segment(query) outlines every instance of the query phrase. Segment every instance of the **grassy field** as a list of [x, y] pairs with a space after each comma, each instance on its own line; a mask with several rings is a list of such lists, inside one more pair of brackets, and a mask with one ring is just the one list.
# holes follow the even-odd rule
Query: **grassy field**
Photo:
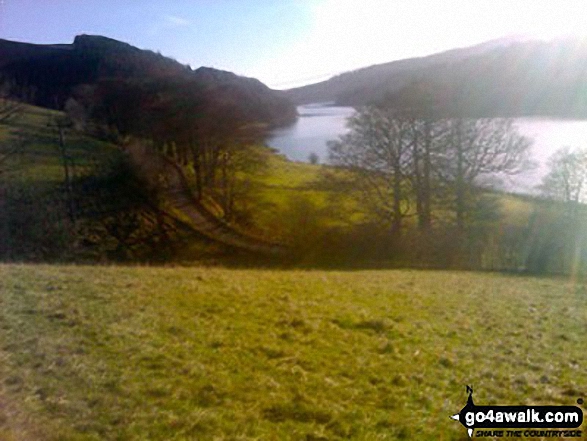
[[[59, 149], [59, 136], [55, 124], [55, 119], [64, 116], [59, 112], [23, 105], [21, 113], [5, 124], [0, 124], [0, 151], [9, 150], [20, 140], [24, 140], [22, 147], [14, 154], [10, 158], [8, 163], [3, 165], [4, 174], [3, 178], [9, 181], [24, 181], [38, 185], [53, 185], [62, 183], [64, 179], [62, 160]], [[114, 146], [77, 133], [71, 130], [66, 130], [65, 138], [66, 154], [71, 158], [74, 175], [84, 174], [88, 168], [102, 161], [116, 150]]]
[[476, 404], [573, 404], [587, 395], [585, 336], [587, 317], [587, 285], [553, 278], [531, 278], [493, 274], [399, 270], [341, 272], [286, 270], [235, 270], [206, 268], [92, 267], [0, 265], [0, 440], [395, 440], [467, 440], [465, 429], [448, 417], [462, 408], [466, 402], [465, 384], [474, 385]]

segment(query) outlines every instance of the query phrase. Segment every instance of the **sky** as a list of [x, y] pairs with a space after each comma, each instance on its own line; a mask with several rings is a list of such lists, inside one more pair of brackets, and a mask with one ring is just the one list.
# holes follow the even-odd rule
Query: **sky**
[[284, 89], [323, 80], [339, 73], [389, 61], [426, 55], [458, 47], [464, 47], [507, 36], [524, 36], [546, 40], [562, 36], [587, 36], [587, 26], [584, 19], [587, 6], [582, 0], [208, 0], [0, 0], [0, 38], [39, 44], [71, 43], [75, 36], [83, 33], [103, 35], [130, 43], [135, 46], [160, 52], [194, 68], [205, 66], [232, 71], [238, 74], [257, 78], [273, 88]]

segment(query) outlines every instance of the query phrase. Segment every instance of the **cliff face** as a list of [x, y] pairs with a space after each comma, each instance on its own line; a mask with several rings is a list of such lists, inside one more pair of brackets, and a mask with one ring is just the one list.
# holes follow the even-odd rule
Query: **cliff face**
[[190, 88], [199, 87], [218, 94], [218, 100], [229, 100], [240, 106], [245, 106], [264, 123], [275, 125], [289, 123], [296, 118], [295, 106], [280, 94], [272, 90], [257, 80], [238, 76], [232, 73], [203, 67], [193, 72], [189, 67], [155, 52], [139, 49], [129, 44], [101, 36], [79, 35], [70, 45], [38, 45], [0, 40], [0, 81], [9, 85], [13, 96], [39, 106], [60, 109], [80, 85], [94, 86], [105, 81], [140, 83], [170, 83], [179, 88], [188, 84]]

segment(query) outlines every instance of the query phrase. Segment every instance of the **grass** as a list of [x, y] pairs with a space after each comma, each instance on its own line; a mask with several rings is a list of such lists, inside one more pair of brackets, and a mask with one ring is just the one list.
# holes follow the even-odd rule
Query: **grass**
[[552, 278], [529, 278], [492, 274], [398, 270], [343, 272], [284, 270], [234, 270], [207, 268], [91, 267], [0, 265], [0, 439], [19, 439], [66, 440], [350, 440], [466, 440], [464, 428], [448, 418], [466, 404], [465, 384], [474, 385], [476, 404], [573, 404], [586, 396], [587, 379], [584, 337], [587, 320], [587, 285]]
[[[53, 186], [64, 182], [64, 174], [62, 160], [59, 150], [59, 138], [57, 130], [54, 125], [55, 118], [61, 117], [62, 113], [27, 105], [22, 105], [22, 113], [6, 124], [0, 124], [0, 145], [3, 149], [10, 148], [22, 138], [24, 143], [17, 153], [11, 156], [8, 163], [4, 169], [10, 171], [2, 177], [10, 182], [22, 182], [39, 186]], [[82, 135], [71, 130], [66, 130], [65, 139], [66, 153], [72, 161], [74, 175], [82, 175], [115, 151], [115, 147], [104, 142]]]
[[251, 176], [257, 187], [253, 204], [252, 218], [258, 230], [280, 238], [286, 242], [308, 230], [313, 231], [330, 228], [347, 228], [364, 222], [367, 216], [364, 208], [359, 201], [361, 195], [357, 192], [345, 191], [326, 184], [327, 180], [324, 176], [324, 166], [287, 160], [283, 155], [275, 154], [272, 149], [261, 149], [266, 161], [266, 169], [256, 176]]

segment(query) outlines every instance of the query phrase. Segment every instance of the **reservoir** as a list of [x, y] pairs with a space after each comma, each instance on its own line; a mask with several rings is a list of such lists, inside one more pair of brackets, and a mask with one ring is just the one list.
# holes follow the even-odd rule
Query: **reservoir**
[[[335, 139], [347, 132], [346, 119], [354, 114], [353, 107], [337, 107], [327, 104], [312, 104], [298, 107], [299, 118], [296, 123], [291, 126], [274, 131], [267, 141], [268, 145], [278, 150], [291, 160], [307, 162], [311, 153], [317, 154], [321, 163], [328, 163], [328, 151], [327, 142]], [[572, 148], [587, 148], [587, 120], [560, 119], [539, 117], [526, 117], [514, 119], [519, 133], [533, 140], [533, 145], [530, 152], [530, 159], [536, 163], [535, 168], [517, 176], [504, 178], [503, 187], [517, 192], [534, 193], [546, 171], [549, 157], [560, 148], [568, 146]]]
[[321, 163], [327, 162], [327, 141], [336, 139], [347, 131], [346, 126], [346, 119], [354, 114], [355, 109], [351, 107], [337, 107], [326, 104], [312, 104], [297, 107], [299, 117], [297, 122], [290, 126], [273, 131], [272, 135], [267, 142], [269, 146], [277, 149], [291, 160], [308, 162], [309, 155], [313, 153], [317, 154]]

